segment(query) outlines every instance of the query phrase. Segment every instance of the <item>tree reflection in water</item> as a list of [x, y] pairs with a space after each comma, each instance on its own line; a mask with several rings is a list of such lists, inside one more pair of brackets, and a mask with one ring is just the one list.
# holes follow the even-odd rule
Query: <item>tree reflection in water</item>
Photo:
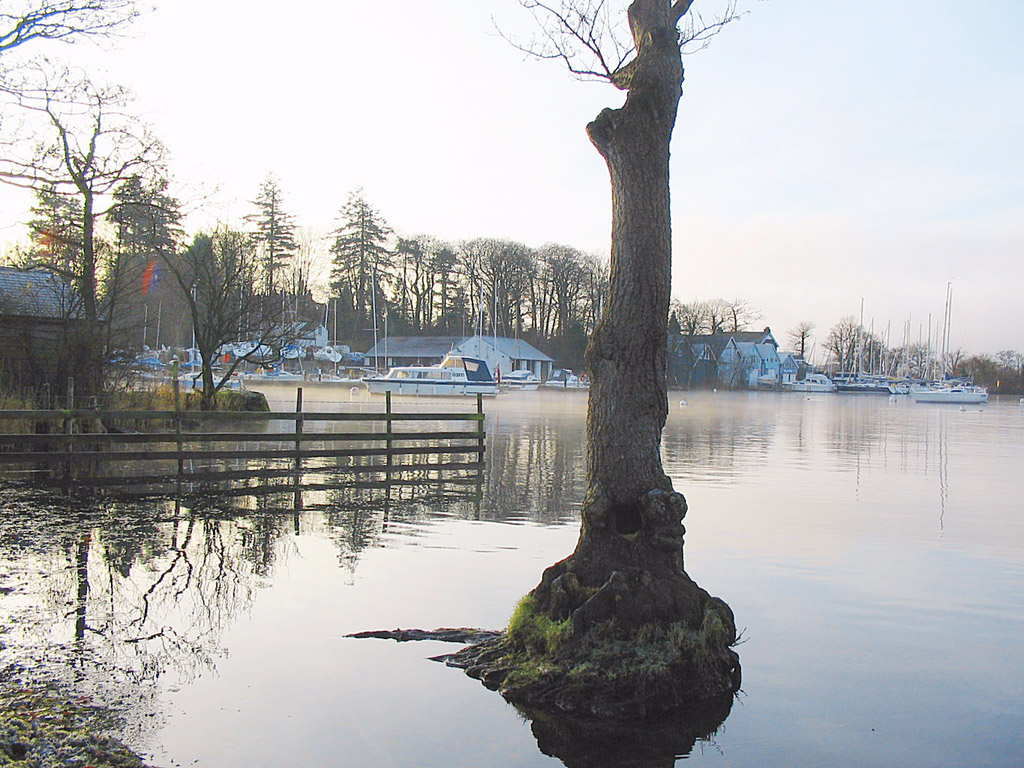
[[[258, 590], [270, 586], [296, 549], [296, 535], [311, 535], [333, 542], [341, 567], [354, 574], [364, 551], [383, 546], [393, 535], [410, 536], [439, 520], [507, 521], [549, 524], [573, 519], [581, 497], [582, 427], [516, 420], [488, 429], [486, 469], [442, 478], [434, 470], [397, 475], [390, 484], [349, 477], [340, 485], [337, 477], [313, 468], [302, 475], [300, 486], [272, 485], [257, 473], [217, 492], [197, 492], [182, 498], [75, 499], [29, 488], [0, 488], [0, 609], [4, 631], [0, 661], [27, 676], [54, 681], [130, 716], [122, 737], [131, 742], [146, 742], [162, 711], [159, 680], [164, 676], [186, 683], [215, 670], [218, 659], [227, 653], [224, 637], [235, 620], [250, 610]], [[560, 744], [568, 743], [567, 731], [547, 723], [536, 727]]]
[[263, 549], [244, 547], [246, 521], [219, 511], [190, 508], [171, 502], [77, 502], [45, 494], [3, 491], [6, 514], [0, 524], [0, 562], [12, 600], [6, 602], [4, 661], [51, 680], [56, 680], [109, 705], [131, 703], [137, 710], [152, 690], [148, 686], [170, 668], [187, 680], [213, 667], [214, 659], [223, 652], [219, 639], [234, 617], [249, 607], [257, 581], [266, 566]]
[[731, 695], [704, 704], [698, 708], [679, 710], [654, 719], [632, 722], [606, 718], [589, 720], [565, 714], [538, 713], [520, 710], [524, 717], [531, 721], [531, 729], [541, 752], [559, 759], [568, 768], [657, 768], [674, 766], [678, 758], [689, 756], [697, 743], [711, 741], [730, 713], [733, 700]]

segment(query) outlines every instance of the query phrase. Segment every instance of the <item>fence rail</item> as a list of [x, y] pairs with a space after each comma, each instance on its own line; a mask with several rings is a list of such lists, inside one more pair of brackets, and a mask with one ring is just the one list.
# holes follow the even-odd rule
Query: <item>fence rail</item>
[[[475, 411], [395, 413], [388, 393], [384, 411], [367, 413], [304, 411], [301, 387], [297, 389], [295, 411], [260, 412], [186, 411], [179, 408], [161, 411], [84, 409], [0, 410], [0, 465], [32, 464], [35, 468], [64, 466], [64, 480], [86, 486], [119, 485], [211, 477], [229, 479], [246, 475], [244, 470], [224, 469], [213, 471], [203, 463], [236, 459], [245, 460], [290, 461], [291, 467], [280, 471], [298, 479], [306, 459], [350, 459], [354, 463], [329, 467], [333, 473], [390, 473], [447, 469], [472, 470], [482, 467], [485, 431], [482, 398], [478, 394]], [[104, 469], [132, 462], [178, 461], [177, 473], [104, 476]], [[262, 424], [273, 421], [293, 422], [292, 431], [268, 432], [229, 426], [230, 431], [201, 431], [207, 424]], [[383, 431], [307, 431], [306, 422], [383, 426]], [[471, 428], [414, 429], [416, 423], [470, 422]], [[35, 432], [6, 432], [3, 424], [13, 422], [30, 423]], [[106, 425], [126, 424], [146, 425], [150, 431], [133, 431]], [[307, 468], [315, 473], [326, 468], [320, 466]], [[360, 464], [356, 459], [379, 460]]]

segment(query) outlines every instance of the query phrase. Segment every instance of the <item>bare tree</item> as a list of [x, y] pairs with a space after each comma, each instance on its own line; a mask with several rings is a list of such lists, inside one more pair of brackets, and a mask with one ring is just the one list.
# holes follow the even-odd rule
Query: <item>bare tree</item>
[[550, 290], [553, 326], [549, 331], [546, 327], [545, 332], [563, 335], [568, 332], [573, 322], [579, 319], [578, 302], [585, 287], [586, 274], [585, 270], [584, 255], [579, 251], [570, 247], [553, 244], [548, 244], [541, 248], [539, 256], [544, 267], [542, 275]]
[[55, 73], [43, 66], [33, 69], [35, 85], [6, 90], [29, 116], [37, 119], [38, 130], [48, 132], [49, 140], [22, 147], [23, 153], [10, 152], [0, 159], [0, 181], [75, 202], [77, 213], [73, 227], [60, 233], [37, 230], [35, 234], [41, 245], [32, 266], [43, 267], [67, 279], [73, 286], [81, 302], [85, 344], [94, 363], [82, 372], [83, 393], [94, 394], [100, 390], [105, 358], [99, 326], [102, 313], [100, 287], [110, 254], [102, 245], [96, 231], [100, 221], [112, 210], [109, 196], [130, 178], [151, 176], [162, 165], [162, 147], [143, 125], [126, 110], [129, 99], [123, 88], [95, 86], [86, 76], [65, 70]]
[[696, 301], [685, 303], [674, 300], [672, 304], [672, 313], [675, 317], [682, 335], [691, 336], [703, 333], [706, 326], [707, 314], [705, 303]]
[[264, 345], [281, 341], [281, 305], [278, 297], [258, 294], [254, 292], [262, 265], [248, 235], [230, 230], [220, 230], [210, 234], [197, 235], [191, 246], [178, 257], [165, 253], [164, 261], [186, 298], [195, 334], [195, 343], [201, 357], [202, 409], [214, 409], [217, 394], [224, 386], [245, 356], [233, 358], [219, 380], [215, 378], [213, 368], [220, 349], [227, 342], [238, 339], [255, 339], [249, 355], [257, 354]]
[[[632, 0], [626, 16], [632, 46], [615, 42], [615, 18], [603, 1], [569, 0], [554, 4], [522, 0], [540, 23], [541, 39], [530, 51], [560, 60], [577, 76], [602, 79], [627, 92], [623, 107], [603, 110], [587, 127], [588, 136], [607, 165], [611, 181], [612, 223], [610, 279], [603, 315], [589, 342], [586, 359], [591, 379], [586, 445], [587, 492], [583, 502], [581, 534], [574, 554], [545, 570], [540, 584], [524, 599], [504, 641], [514, 662], [499, 673], [503, 693], [513, 700], [543, 706], [618, 713], [634, 717], [689, 701], [728, 696], [738, 685], [738, 657], [730, 647], [737, 637], [731, 609], [695, 584], [682, 568], [682, 523], [687, 504], [661, 468], [661, 434], [668, 413], [666, 359], [671, 267], [671, 231], [669, 193], [669, 150], [683, 79], [681, 44], [699, 42], [733, 16], [731, 4], [725, 17], [707, 25], [687, 15], [693, 0]], [[661, 673], [646, 676], [625, 657], [615, 675], [594, 674], [592, 649], [611, 640], [622, 641], [622, 647], [666, 654]], [[700, 659], [669, 638], [673, 631], [697, 633], [712, 622], [716, 628], [700, 641]], [[554, 654], [549, 645], [537, 642], [536, 626], [569, 625]], [[518, 674], [525, 667], [535, 670], [538, 656], [544, 658], [545, 672], [541, 677]], [[678, 26], [684, 18], [697, 24], [680, 33]]]
[[858, 365], [858, 356], [864, 329], [853, 315], [849, 315], [842, 318], [830, 329], [827, 342], [830, 357], [839, 372], [856, 372]]
[[754, 323], [763, 318], [763, 313], [751, 305], [749, 301], [741, 299], [722, 302], [727, 316], [725, 332], [735, 333], [745, 331]]
[[798, 354], [799, 358], [804, 359], [807, 351], [807, 346], [816, 325], [810, 321], [801, 321], [789, 332], [788, 339], [792, 350]]
[[306, 296], [311, 294], [315, 288], [326, 288], [328, 269], [327, 241], [325, 235], [303, 226], [296, 231], [296, 250], [285, 266], [284, 291], [291, 296]]

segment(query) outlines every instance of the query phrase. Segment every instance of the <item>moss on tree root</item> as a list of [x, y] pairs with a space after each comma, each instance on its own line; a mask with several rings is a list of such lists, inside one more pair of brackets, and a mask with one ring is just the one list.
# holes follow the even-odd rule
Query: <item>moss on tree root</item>
[[704, 702], [729, 700], [739, 687], [740, 665], [734, 649], [736, 633], [731, 609], [719, 598], [709, 597], [703, 606], [703, 619], [696, 630], [679, 621], [664, 627], [650, 624], [627, 630], [611, 619], [589, 627], [581, 635], [573, 632], [572, 619], [554, 620], [538, 606], [532, 594], [522, 598], [503, 636], [464, 649], [447, 660], [519, 706], [589, 715], [640, 718]]

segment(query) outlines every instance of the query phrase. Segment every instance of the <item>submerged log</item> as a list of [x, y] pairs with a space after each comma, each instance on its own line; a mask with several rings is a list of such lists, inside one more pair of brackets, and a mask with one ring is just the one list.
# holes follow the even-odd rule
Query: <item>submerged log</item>
[[433, 630], [409, 629], [379, 630], [372, 630], [349, 634], [345, 637], [364, 639], [390, 639], [398, 642], [421, 641], [438, 641], [464, 644], [478, 643], [501, 636], [502, 632], [470, 628], [441, 628]]

